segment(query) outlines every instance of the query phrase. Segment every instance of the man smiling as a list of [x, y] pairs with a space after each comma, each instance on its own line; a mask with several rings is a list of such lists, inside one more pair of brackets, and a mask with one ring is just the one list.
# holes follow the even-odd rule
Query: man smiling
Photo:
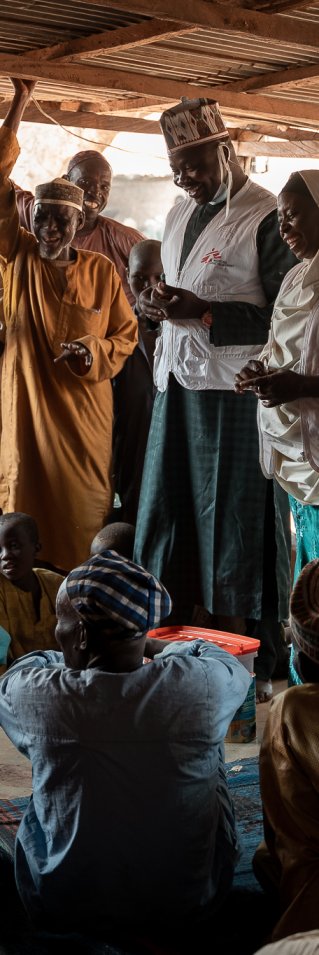
[[104, 256], [73, 248], [72, 242], [76, 231], [84, 221], [82, 188], [62, 178], [37, 186], [34, 204], [34, 235], [20, 228], [13, 184], [8, 177], [19, 152], [16, 131], [35, 84], [14, 79], [15, 95], [0, 132], [0, 269], [4, 290], [3, 309], [6, 334], [1, 385], [2, 432], [0, 505], [4, 511], [23, 511], [36, 519], [43, 546], [43, 558], [67, 570], [87, 556], [92, 538], [105, 523], [112, 506], [111, 465], [113, 410], [111, 380], [121, 369], [137, 343], [137, 323], [125, 296], [114, 266]]
[[158, 387], [147, 450], [136, 536], [136, 560], [164, 580], [173, 598], [176, 624], [193, 621], [194, 604], [215, 615], [214, 626], [261, 637], [261, 649], [257, 660], [258, 699], [271, 697], [271, 676], [275, 666], [280, 634], [280, 621], [287, 615], [290, 578], [287, 535], [289, 531], [287, 501], [262, 475], [259, 465], [255, 398], [252, 394], [239, 404], [234, 393], [234, 377], [242, 363], [242, 356], [258, 357], [260, 344], [267, 340], [273, 301], [285, 274], [295, 261], [279, 236], [275, 197], [247, 178], [238, 161], [217, 104], [211, 100], [185, 100], [163, 113], [161, 121], [175, 184], [187, 194], [169, 213], [162, 242], [162, 259], [166, 282], [140, 293], [139, 307], [148, 318], [161, 322], [154, 363], [155, 382]]
[[[70, 160], [64, 178], [83, 190], [83, 210], [85, 214], [85, 222], [80, 223], [77, 232], [73, 239], [73, 247], [102, 253], [112, 261], [122, 281], [124, 290], [130, 304], [134, 305], [134, 297], [130, 289], [126, 274], [130, 250], [138, 242], [143, 239], [143, 235], [136, 230], [102, 214], [107, 205], [111, 186], [112, 172], [111, 167], [105, 158], [97, 150], [85, 150], [75, 154]], [[20, 224], [29, 231], [33, 231], [33, 214], [34, 198], [31, 192], [23, 190], [16, 186], [16, 195]]]

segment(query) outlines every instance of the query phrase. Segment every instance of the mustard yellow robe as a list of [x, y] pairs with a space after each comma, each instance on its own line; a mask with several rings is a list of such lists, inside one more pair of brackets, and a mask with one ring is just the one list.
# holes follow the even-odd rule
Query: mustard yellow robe
[[[110, 379], [118, 373], [137, 344], [137, 322], [128, 303], [114, 265], [100, 253], [78, 250], [76, 262], [71, 262], [63, 272], [66, 277], [66, 286], [63, 292], [60, 271], [54, 263], [39, 256], [37, 239], [20, 227], [13, 186], [8, 178], [19, 151], [16, 135], [3, 125], [0, 130], [0, 271], [4, 288], [3, 304], [5, 339], [1, 391], [2, 430], [0, 460], [1, 477], [0, 504], [4, 512], [23, 511], [34, 517], [38, 524], [43, 558], [68, 571], [88, 556], [91, 540], [104, 524], [112, 506], [111, 461], [113, 405]], [[85, 375], [76, 374], [67, 361], [54, 364], [54, 358], [61, 354], [60, 342], [78, 340], [88, 347], [93, 357], [92, 365]]]
[[11, 640], [8, 652], [8, 662], [32, 651], [39, 650], [58, 649], [55, 639], [56, 615], [55, 608], [57, 592], [63, 580], [62, 576], [46, 569], [34, 569], [40, 588], [39, 616], [37, 616], [34, 605], [32, 593], [24, 591], [0, 574], [0, 625], [9, 633]]

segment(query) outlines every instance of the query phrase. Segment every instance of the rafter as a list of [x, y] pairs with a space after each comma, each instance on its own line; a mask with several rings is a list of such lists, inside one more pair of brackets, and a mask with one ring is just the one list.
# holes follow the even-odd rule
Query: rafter
[[[233, 118], [244, 115], [247, 122], [256, 118], [263, 121], [278, 120], [317, 127], [319, 123], [318, 107], [316, 103], [281, 100], [275, 97], [243, 94], [230, 92], [225, 88], [210, 86], [201, 86], [144, 74], [83, 65], [65, 63], [63, 69], [63, 86], [75, 85], [79, 97], [79, 87], [86, 91], [101, 89], [105, 91], [117, 90], [153, 97], [157, 97], [160, 102], [167, 100], [178, 99], [183, 95], [195, 98], [199, 95], [219, 100], [220, 104]], [[19, 57], [0, 54], [0, 75], [47, 80], [61, 84], [61, 66], [50, 61], [38, 64]], [[81, 92], [81, 99], [85, 98]]]
[[288, 158], [319, 158], [319, 140], [302, 141], [302, 140], [291, 142], [287, 141], [275, 142], [270, 142], [256, 139], [249, 142], [244, 140], [239, 139], [236, 143], [236, 154], [239, 156], [248, 156], [253, 157], [258, 156]]
[[252, 3], [249, 3], [248, 6], [261, 11], [273, 13], [285, 12], [295, 10], [299, 11], [309, 6], [309, 0], [257, 0], [257, 4], [252, 0]]
[[[76, 111], [69, 111], [59, 108], [59, 103], [51, 102], [46, 105], [52, 118], [64, 127], [76, 129], [95, 129], [105, 133], [128, 132], [152, 134], [161, 132], [159, 123], [131, 117], [97, 114], [80, 109]], [[234, 142], [237, 155], [243, 157], [263, 156], [268, 157], [286, 157], [319, 158], [319, 135], [312, 134], [312, 138], [305, 141], [299, 140], [287, 141], [267, 141], [262, 136], [250, 131], [228, 129]], [[31, 104], [26, 110], [23, 121], [41, 123], [47, 122], [44, 116]], [[6, 111], [5, 104], [0, 104], [0, 119], [4, 118]], [[300, 137], [300, 132], [295, 131]]]
[[319, 142], [319, 133], [316, 133], [312, 130], [307, 130], [299, 128], [294, 128], [276, 124], [253, 124], [251, 129], [246, 129], [239, 128], [230, 130], [232, 137], [245, 141], [254, 141], [259, 138], [270, 137], [291, 141], [308, 141]]
[[310, 83], [319, 78], [319, 61], [315, 64], [302, 66], [289, 69], [269, 71], [265, 73], [251, 76], [251, 77], [224, 84], [222, 88], [228, 91], [246, 92], [255, 90], [272, 91], [277, 91], [300, 83], [305, 84], [309, 81]]
[[166, 40], [177, 34], [190, 33], [196, 30], [195, 26], [185, 26], [168, 21], [151, 19], [137, 24], [131, 24], [130, 26], [98, 33], [85, 37], [56, 44], [28, 52], [28, 59], [35, 55], [39, 61], [58, 60], [71, 62], [75, 57], [78, 61], [81, 57], [90, 58], [101, 54], [105, 55], [160, 41]]
[[[161, 130], [158, 122], [136, 117], [127, 117], [103, 114], [86, 111], [82, 108], [77, 110], [69, 110], [61, 109], [59, 103], [55, 102], [40, 103], [51, 118], [53, 122], [58, 122], [61, 126], [97, 129], [115, 132], [130, 132], [146, 134], [159, 134]], [[35, 105], [31, 103], [27, 108], [24, 114], [23, 121], [35, 123], [49, 123], [49, 120], [39, 111]], [[7, 103], [0, 103], [0, 120], [5, 117], [7, 110]]]
[[[319, 25], [310, 21], [303, 21], [264, 13], [238, 6], [221, 4], [204, 0], [173, 0], [152, 0], [127, 0], [112, 0], [112, 9], [118, 9], [139, 15], [149, 16], [151, 12], [153, 18], [166, 19], [215, 30], [240, 33], [246, 36], [257, 37], [299, 47], [310, 48], [315, 51], [319, 44]], [[105, 0], [86, 0], [87, 4], [105, 6]]]

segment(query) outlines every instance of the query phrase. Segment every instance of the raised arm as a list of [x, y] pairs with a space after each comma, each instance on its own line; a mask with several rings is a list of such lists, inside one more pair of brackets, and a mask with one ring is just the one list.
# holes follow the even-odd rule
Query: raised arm
[[20, 233], [19, 220], [16, 205], [14, 188], [9, 177], [19, 154], [19, 147], [16, 136], [20, 121], [31, 95], [35, 84], [34, 82], [14, 79], [12, 83], [14, 88], [14, 93], [12, 101], [5, 119], [0, 130], [0, 255], [4, 261], [8, 261], [14, 256], [19, 240]]
[[7, 114], [3, 122], [3, 126], [8, 127], [13, 133], [17, 134], [21, 119], [22, 119], [25, 109], [29, 102], [36, 84], [35, 81], [11, 78], [11, 80], [14, 90], [14, 95]]

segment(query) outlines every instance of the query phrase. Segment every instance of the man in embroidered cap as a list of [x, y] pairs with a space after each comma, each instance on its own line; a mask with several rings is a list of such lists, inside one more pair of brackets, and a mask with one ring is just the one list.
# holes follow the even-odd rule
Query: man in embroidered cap
[[[103, 214], [108, 202], [111, 185], [112, 173], [111, 167], [103, 155], [94, 149], [86, 149], [76, 153], [69, 161], [65, 178], [83, 190], [83, 207], [85, 218], [72, 240], [73, 247], [102, 253], [113, 262], [122, 282], [125, 293], [132, 307], [135, 303], [135, 297], [129, 283], [127, 272], [131, 250], [144, 239], [141, 233]], [[138, 346], [125, 364], [119, 381], [115, 378], [114, 438], [115, 488], [121, 497], [123, 519], [136, 522], [137, 506], [140, 490], [141, 468], [136, 449], [141, 450], [141, 433], [147, 433], [149, 424], [149, 368], [142, 368], [146, 363], [142, 324], [139, 320], [139, 337]], [[33, 218], [34, 198], [31, 192], [15, 187], [20, 224], [29, 231], [33, 231]], [[137, 391], [141, 397], [141, 402], [137, 397]]]
[[281, 914], [273, 935], [274, 941], [296, 932], [306, 932], [318, 928], [319, 866], [319, 847], [318, 826], [319, 802], [319, 562], [317, 558], [306, 565], [297, 580], [291, 597], [290, 624], [295, 656], [294, 663], [303, 685], [295, 686], [276, 697], [271, 704], [263, 738], [260, 757], [261, 796], [263, 801], [265, 842], [255, 854], [255, 871], [262, 884], [273, 883], [278, 892]]
[[[128, 300], [133, 307], [135, 301], [127, 279], [127, 270], [130, 251], [135, 244], [143, 239], [143, 235], [138, 231], [102, 214], [107, 205], [111, 188], [112, 170], [110, 165], [103, 155], [96, 150], [88, 149], [76, 153], [69, 161], [66, 173], [64, 178], [83, 190], [83, 210], [85, 214], [85, 221], [81, 223], [72, 241], [73, 247], [102, 253], [109, 258], [114, 265], [121, 279]], [[15, 186], [18, 211], [21, 225], [29, 231], [33, 231], [33, 218], [34, 198], [32, 193]]]
[[83, 221], [83, 190], [75, 184], [61, 178], [37, 187], [34, 208], [34, 236], [19, 226], [14, 188], [8, 177], [19, 152], [16, 136], [20, 120], [35, 84], [13, 79], [15, 91], [11, 107], [0, 131], [0, 267], [4, 291], [5, 350], [3, 360], [1, 394], [2, 424], [0, 505], [4, 511], [24, 511], [36, 520], [43, 545], [43, 559], [67, 570], [86, 557], [93, 537], [104, 524], [112, 508], [112, 421], [113, 413], [111, 380], [121, 369], [137, 343], [137, 324], [114, 267], [105, 257], [73, 247], [72, 242], [77, 229]]
[[137, 525], [135, 558], [162, 578], [172, 594], [175, 620], [178, 624], [196, 621], [197, 606], [215, 626], [261, 638], [261, 649], [256, 662], [258, 700], [266, 700], [272, 695], [271, 676], [276, 664], [282, 620], [287, 616], [290, 580], [288, 502], [282, 490], [265, 479], [260, 471], [255, 396], [250, 394], [240, 403], [234, 392], [234, 377], [245, 357], [254, 358], [267, 338], [273, 302], [283, 277], [296, 261], [279, 236], [275, 197], [246, 177], [238, 162], [217, 103], [204, 99], [184, 101], [163, 113], [161, 122], [175, 183], [188, 195], [169, 212], [162, 245], [162, 258], [166, 281], [141, 293], [139, 303], [144, 315], [160, 323], [161, 331], [156, 350], [154, 372], [157, 391], [146, 459]]
[[[232, 716], [247, 694], [251, 676], [239, 661], [221, 648], [200, 640], [178, 643], [146, 636], [146, 632], [169, 614], [171, 601], [163, 585], [152, 575], [112, 550], [92, 557], [70, 573], [58, 591], [56, 638], [62, 652], [31, 653], [12, 666], [0, 684], [0, 724], [18, 748], [31, 759], [33, 770], [33, 794], [17, 834], [15, 860], [16, 885], [29, 916], [57, 930], [90, 927], [102, 923], [141, 935], [158, 932], [160, 911], [160, 929], [182, 926], [187, 932], [193, 923], [215, 913], [230, 888], [238, 847], [233, 808], [225, 779], [222, 742]], [[143, 666], [144, 649], [150, 662]]]

